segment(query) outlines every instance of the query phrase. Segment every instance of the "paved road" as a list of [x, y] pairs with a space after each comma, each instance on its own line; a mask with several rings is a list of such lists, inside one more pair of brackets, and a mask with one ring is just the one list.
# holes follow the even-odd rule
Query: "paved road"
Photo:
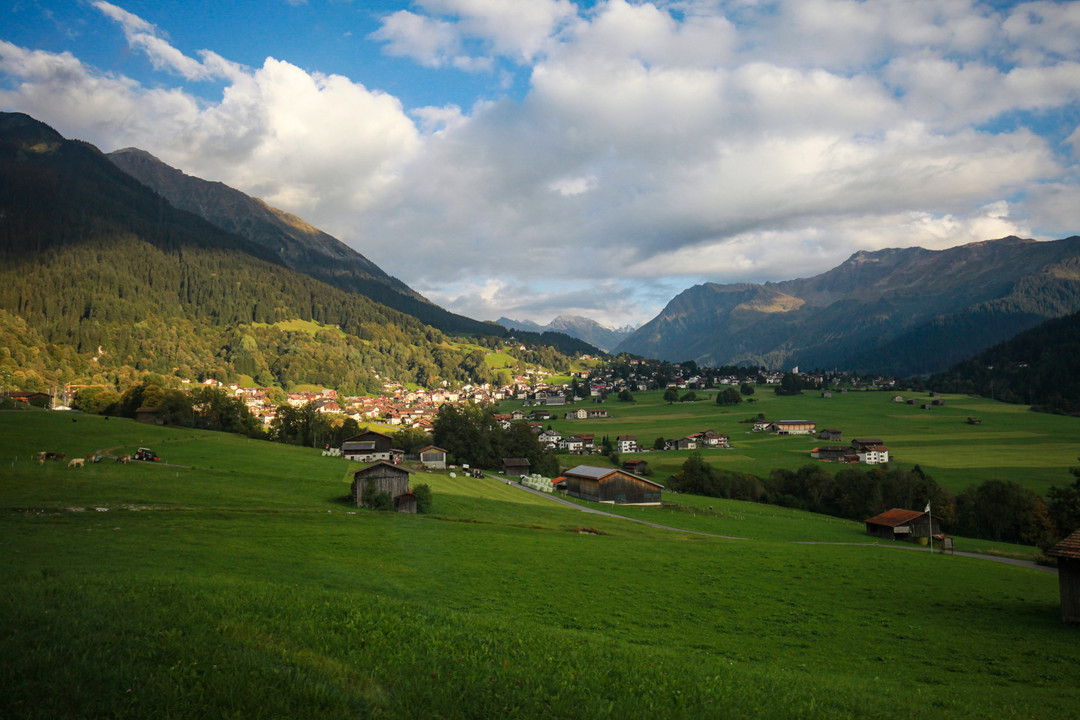
[[[538, 491], [511, 480], [495, 475], [493, 476], [516, 488], [584, 512], [620, 519], [647, 525], [655, 528], [705, 536], [736, 540], [748, 540], [749, 538], [724, 535], [668, 526], [604, 511], [571, 502], [555, 495]], [[965, 552], [953, 552], [949, 554], [965, 557], [1002, 563], [1036, 570], [1042, 572], [1057, 574], [1057, 568], [1042, 566], [1034, 562], [990, 555]], [[926, 548], [899, 543], [886, 545], [877, 543], [831, 542], [809, 541], [790, 541], [796, 544], [821, 545], [846, 545], [929, 552], [931, 548]]]

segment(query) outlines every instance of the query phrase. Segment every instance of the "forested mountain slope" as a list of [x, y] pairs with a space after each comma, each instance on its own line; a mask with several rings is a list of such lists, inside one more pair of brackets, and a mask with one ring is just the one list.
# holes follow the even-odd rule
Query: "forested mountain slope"
[[492, 323], [484, 323], [446, 311], [385, 272], [370, 260], [330, 235], [291, 215], [219, 182], [211, 182], [188, 175], [162, 162], [149, 153], [135, 148], [127, 148], [106, 155], [115, 165], [155, 191], [177, 208], [191, 212], [227, 231], [243, 237], [267, 250], [284, 265], [344, 290], [358, 293], [419, 319], [448, 333], [505, 336], [504, 328]]
[[1049, 320], [981, 353], [976, 357], [961, 363], [945, 372], [931, 376], [927, 386], [938, 391], [976, 394], [1008, 402], [1029, 404], [1042, 411], [1080, 415], [1080, 375], [1077, 371], [1080, 357], [1080, 312], [1065, 317]]
[[[66, 140], [50, 128], [23, 114], [0, 113], [0, 330], [18, 336], [32, 335], [44, 344], [29, 362], [47, 366], [67, 377], [116, 378], [123, 368], [171, 375], [228, 377], [242, 371], [266, 383], [322, 382], [349, 391], [380, 388], [385, 378], [424, 382], [492, 379], [480, 353], [456, 346], [439, 332], [410, 316], [285, 268], [269, 250], [175, 207], [115, 166], [90, 144]], [[298, 319], [329, 326], [319, 333], [289, 333], [267, 326]]]

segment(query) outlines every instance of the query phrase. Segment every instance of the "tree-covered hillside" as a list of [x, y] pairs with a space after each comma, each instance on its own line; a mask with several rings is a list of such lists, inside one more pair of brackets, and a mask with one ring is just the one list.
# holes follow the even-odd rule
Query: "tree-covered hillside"
[[928, 386], [942, 391], [975, 394], [1007, 402], [1029, 404], [1042, 411], [1066, 414], [1080, 414], [1080, 378], [1077, 374], [1077, 360], [1080, 356], [1080, 312], [1065, 317], [1049, 320], [954, 367], [929, 379]]
[[[348, 392], [376, 389], [387, 379], [424, 383], [494, 380], [495, 374], [476, 353], [411, 317], [365, 298], [330, 286], [282, 266], [262, 248], [171, 205], [110, 163], [98, 150], [85, 143], [65, 140], [50, 128], [24, 115], [4, 114], [0, 116], [0, 312], [0, 330], [14, 342], [4, 348], [9, 377], [20, 371], [24, 379], [114, 382], [141, 371], [190, 377], [209, 376], [225, 379], [248, 373], [264, 384], [319, 383]], [[295, 318], [327, 327], [319, 333], [292, 332], [271, 326]]]

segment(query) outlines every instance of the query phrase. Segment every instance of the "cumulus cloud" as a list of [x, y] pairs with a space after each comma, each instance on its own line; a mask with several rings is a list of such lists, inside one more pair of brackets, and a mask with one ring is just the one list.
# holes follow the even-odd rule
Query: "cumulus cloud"
[[[860, 249], [915, 245], [936, 248], [1007, 235], [1063, 236], [1077, 232], [1080, 183], [1076, 169], [1080, 131], [1074, 126], [1045, 131], [1048, 116], [1074, 117], [1080, 102], [1080, 3], [1028, 2], [1003, 11], [976, 0], [788, 0], [766, 3], [702, 0], [602, 1], [586, 8], [564, 0], [422, 0], [382, 18], [367, 39], [399, 62], [415, 63], [440, 80], [458, 73], [526, 72], [529, 83], [524, 97], [482, 98], [466, 109], [455, 104], [414, 108], [362, 83], [364, 75], [325, 74], [270, 56], [257, 68], [230, 62], [223, 47], [185, 56], [154, 24], [103, 0], [93, 6], [120, 26], [128, 45], [146, 54], [164, 79], [153, 87], [85, 64], [73, 54], [28, 49], [0, 41], [0, 104], [36, 115], [70, 136], [92, 140], [107, 150], [135, 144], [192, 174], [226, 182], [326, 228], [431, 298], [474, 317], [547, 320], [571, 311], [611, 324], [644, 321], [689, 282], [780, 279], [826, 270]], [[167, 78], [222, 83], [221, 98], [199, 99]]]

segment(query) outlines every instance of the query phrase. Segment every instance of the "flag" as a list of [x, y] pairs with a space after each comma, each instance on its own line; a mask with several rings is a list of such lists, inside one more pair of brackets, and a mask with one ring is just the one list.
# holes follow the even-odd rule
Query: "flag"
[[925, 513], [929, 513], [931, 510], [930, 504], [928, 502], [924, 510]]

